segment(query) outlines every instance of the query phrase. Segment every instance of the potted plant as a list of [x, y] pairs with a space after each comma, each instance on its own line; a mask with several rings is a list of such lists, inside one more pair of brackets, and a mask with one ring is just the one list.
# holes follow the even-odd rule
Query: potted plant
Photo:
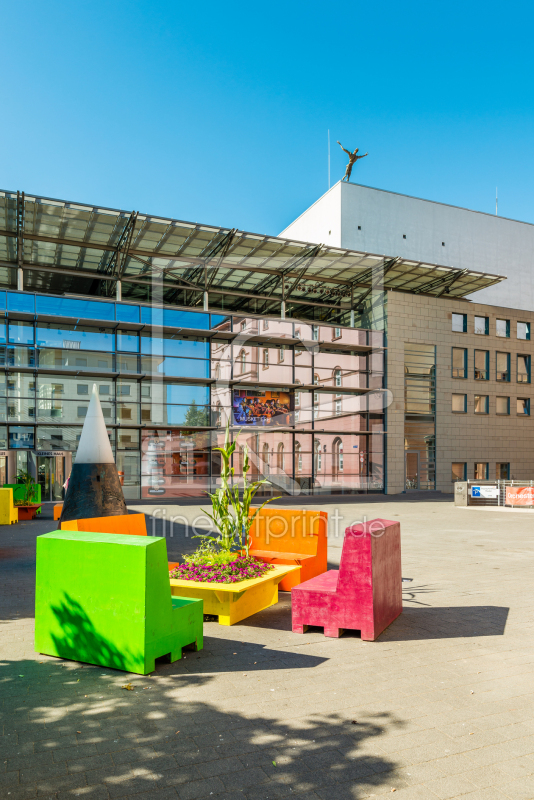
[[195, 538], [202, 540], [194, 554], [183, 556], [184, 562], [171, 573], [171, 578], [195, 581], [225, 583], [233, 583], [248, 579], [261, 577], [271, 569], [272, 565], [249, 556], [249, 532], [256, 516], [266, 504], [277, 498], [269, 498], [251, 515], [250, 510], [253, 499], [259, 488], [270, 481], [264, 480], [248, 482], [248, 473], [251, 469], [247, 444], [243, 449], [243, 483], [241, 497], [239, 484], [233, 480], [235, 471], [230, 463], [237, 444], [237, 438], [230, 443], [229, 423], [227, 423], [224, 446], [213, 449], [221, 453], [221, 485], [213, 494], [207, 493], [210, 498], [212, 506], [211, 513], [203, 509], [203, 513], [209, 517], [215, 527], [215, 533], [198, 534]]
[[37, 511], [41, 505], [40, 503], [34, 503], [33, 500], [35, 493], [35, 484], [32, 475], [26, 471], [20, 470], [17, 474], [16, 478], [18, 483], [23, 484], [24, 488], [24, 493], [22, 501], [18, 501], [14, 504], [18, 507], [19, 520], [27, 520], [35, 518]]

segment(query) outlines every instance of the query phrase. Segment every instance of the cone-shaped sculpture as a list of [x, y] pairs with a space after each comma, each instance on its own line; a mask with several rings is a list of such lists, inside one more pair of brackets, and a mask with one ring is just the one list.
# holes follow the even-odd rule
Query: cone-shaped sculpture
[[60, 521], [128, 514], [102, 411], [95, 384], [83, 427], [78, 449], [69, 480]]

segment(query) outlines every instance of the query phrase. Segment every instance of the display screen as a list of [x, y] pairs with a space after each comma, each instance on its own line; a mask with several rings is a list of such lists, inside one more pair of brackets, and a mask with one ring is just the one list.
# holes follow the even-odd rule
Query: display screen
[[293, 422], [292, 396], [289, 392], [275, 391], [255, 391], [239, 389], [234, 391], [233, 404], [233, 414], [235, 424], [247, 426], [271, 427], [278, 426], [291, 426]]

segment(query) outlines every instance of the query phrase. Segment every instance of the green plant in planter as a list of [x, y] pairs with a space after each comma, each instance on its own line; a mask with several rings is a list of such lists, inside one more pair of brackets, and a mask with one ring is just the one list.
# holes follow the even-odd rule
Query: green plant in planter
[[230, 442], [229, 421], [226, 427], [224, 447], [213, 448], [221, 453], [221, 486], [213, 494], [207, 493], [211, 500], [212, 506], [212, 513], [202, 510], [214, 524], [219, 535], [201, 534], [197, 535], [216, 548], [227, 553], [235, 549], [244, 549], [248, 558], [249, 552], [249, 531], [257, 514], [268, 503], [277, 498], [268, 498], [250, 518], [249, 514], [252, 501], [260, 486], [271, 483], [265, 479], [249, 483], [247, 477], [250, 467], [248, 445], [243, 446], [243, 480], [242, 499], [240, 499], [239, 484], [233, 484], [234, 468], [230, 466], [232, 456], [235, 450], [239, 433], [234, 441]]
[[20, 470], [17, 474], [17, 482], [24, 485], [24, 496], [22, 502], [17, 504], [25, 506], [32, 504], [34, 491], [34, 481], [32, 475], [26, 471]]
[[221, 550], [217, 549], [213, 541], [209, 541], [204, 539], [193, 554], [182, 556], [185, 563], [207, 566], [215, 566], [226, 565], [236, 558], [236, 554], [229, 551]]

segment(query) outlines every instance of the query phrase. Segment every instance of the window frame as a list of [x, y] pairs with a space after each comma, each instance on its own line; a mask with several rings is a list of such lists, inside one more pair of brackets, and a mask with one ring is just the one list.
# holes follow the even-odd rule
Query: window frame
[[[463, 414], [467, 413], [467, 394], [461, 393], [451, 392], [451, 413], [456, 414]], [[464, 397], [464, 408], [462, 411], [453, 409], [453, 397]]]
[[[516, 397], [516, 415], [520, 417], [525, 417], [530, 416], [530, 398], [526, 398]], [[525, 402], [526, 406], [525, 406], [527, 410], [522, 412], [518, 411], [518, 404], [520, 401]]]
[[[473, 477], [474, 481], [485, 481], [489, 480], [489, 462], [474, 462]], [[477, 466], [481, 466], [484, 467], [484, 477], [478, 477], [476, 474], [477, 470]]]
[[[453, 347], [451, 349], [451, 377], [458, 379], [467, 379], [468, 375], [468, 353], [467, 348]], [[455, 371], [461, 371], [454, 366], [454, 355], [455, 351], [463, 351], [463, 375], [455, 375]]]
[[[495, 335], [499, 338], [510, 338], [510, 319], [496, 318], [495, 323]], [[503, 334], [498, 332], [498, 323], [501, 322], [505, 323], [505, 333]]]
[[[474, 315], [474, 326], [473, 331], [475, 335], [489, 335], [489, 316], [484, 316]], [[484, 332], [476, 330], [476, 320], [484, 320]]]
[[[521, 341], [530, 341], [531, 337], [531, 329], [530, 322], [517, 321], [516, 326], [516, 338]], [[519, 325], [525, 325], [526, 333], [525, 337], [519, 336]]]
[[[510, 397], [508, 396], [496, 396], [495, 401], [495, 403], [496, 415], [503, 416], [510, 416]], [[498, 411], [498, 402], [496, 402], [500, 399], [503, 399], [507, 401], [507, 410], [506, 412]]]
[[[467, 479], [467, 462], [451, 462], [451, 482], [455, 483], [456, 482], [465, 482]], [[455, 476], [453, 469], [454, 466], [461, 466], [463, 474], [462, 479]]]
[[[495, 472], [496, 476], [496, 480], [510, 480], [510, 462], [496, 462], [495, 466], [497, 467]], [[506, 473], [506, 477], [502, 477], [500, 474], [501, 470], [499, 468], [503, 466], [507, 467]]]
[[[474, 380], [481, 381], [489, 381], [490, 365], [490, 351], [488, 350], [474, 349]], [[481, 353], [485, 354], [485, 368], [484, 370], [486, 377], [477, 377], [477, 371], [480, 368], [476, 366], [477, 357], [477, 353]]]
[[[474, 413], [478, 415], [489, 415], [489, 395], [474, 395]], [[477, 411], [477, 398], [480, 400], [485, 400], [485, 411]]]
[[[452, 332], [458, 332], [467, 333], [467, 314], [461, 313], [452, 312], [451, 322], [451, 326]], [[462, 317], [462, 328], [461, 330], [454, 328], [455, 317]]]
[[[516, 354], [516, 382], [523, 384], [531, 384], [531, 356], [528, 354]], [[519, 380], [519, 359], [526, 359], [526, 373], [521, 373], [522, 375], [526, 374], [527, 380]]]
[[[502, 351], [496, 351], [495, 373], [496, 377], [496, 381], [500, 383], [510, 383], [511, 377], [510, 373], [511, 371], [511, 364], [510, 353], [506, 353]], [[508, 376], [504, 378], [498, 378], [499, 373], [498, 368], [498, 355], [505, 355], [507, 358], [507, 371], [503, 373]]]

